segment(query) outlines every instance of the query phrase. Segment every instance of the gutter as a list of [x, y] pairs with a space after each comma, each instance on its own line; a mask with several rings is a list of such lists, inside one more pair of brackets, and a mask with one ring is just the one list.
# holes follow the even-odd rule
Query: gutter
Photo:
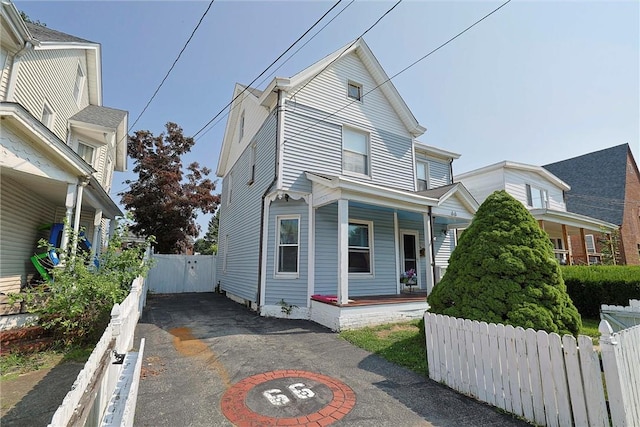
[[12, 101], [16, 83], [18, 73], [20, 68], [21, 60], [22, 56], [28, 51], [33, 49], [33, 44], [29, 41], [27, 41], [22, 49], [15, 54], [12, 60], [11, 72], [7, 86], [7, 90], [5, 96], [5, 101]]
[[259, 312], [261, 304], [262, 284], [263, 277], [262, 273], [263, 263], [263, 250], [265, 241], [264, 237], [265, 225], [265, 199], [273, 187], [278, 181], [278, 175], [280, 159], [280, 147], [282, 143], [283, 119], [284, 121], [282, 99], [282, 90], [277, 88], [276, 119], [276, 135], [275, 154], [274, 175], [272, 180], [263, 193], [261, 199], [261, 210], [260, 223], [259, 244], [258, 285], [256, 299], [257, 312], [258, 310]]

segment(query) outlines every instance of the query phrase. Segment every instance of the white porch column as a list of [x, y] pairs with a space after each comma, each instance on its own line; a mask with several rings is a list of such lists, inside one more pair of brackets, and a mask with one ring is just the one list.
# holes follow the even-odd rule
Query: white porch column
[[433, 244], [433, 237], [431, 231], [432, 230], [431, 217], [428, 213], [423, 213], [423, 222], [425, 241], [426, 272], [427, 286], [427, 294], [430, 294], [435, 284], [433, 260], [433, 252], [432, 248]]
[[308, 271], [308, 287], [307, 306], [310, 307], [311, 296], [314, 294], [315, 284], [315, 210], [313, 206], [313, 195], [310, 194], [304, 198], [308, 204], [308, 257], [307, 261]]
[[68, 246], [69, 239], [69, 235], [68, 230], [71, 223], [74, 203], [74, 198], [76, 190], [77, 184], [73, 183], [69, 183], [67, 186], [67, 192], [65, 200], [65, 210], [66, 208], [65, 217], [63, 231], [61, 242], [61, 249], [63, 254], [65, 254]]
[[88, 184], [88, 179], [83, 179], [77, 189], [76, 201], [75, 210], [73, 231], [74, 233], [71, 252], [74, 257], [77, 251], [77, 246], [79, 231], [80, 218], [82, 206], [83, 194], [84, 187]]
[[338, 202], [338, 294], [337, 296], [339, 304], [348, 304], [348, 236], [349, 232], [348, 225], [349, 209], [348, 204], [348, 200], [339, 199]]
[[99, 239], [101, 227], [102, 217], [102, 210], [96, 210], [94, 217], [94, 229], [92, 241], [91, 254], [92, 260], [96, 256], [99, 243]]
[[396, 284], [397, 289], [396, 291], [399, 295], [401, 290], [400, 285], [399, 275], [401, 271], [400, 264], [400, 236], [399, 229], [398, 216], [397, 211], [394, 211], [394, 236], [395, 256]]
[[261, 308], [265, 305], [266, 293], [267, 256], [269, 223], [270, 209], [270, 205], [275, 196], [271, 195], [272, 196], [265, 197], [263, 201], [263, 210], [262, 241], [261, 255], [262, 255], [261, 261], [260, 284], [260, 296], [259, 294], [260, 305], [258, 309], [261, 313]]

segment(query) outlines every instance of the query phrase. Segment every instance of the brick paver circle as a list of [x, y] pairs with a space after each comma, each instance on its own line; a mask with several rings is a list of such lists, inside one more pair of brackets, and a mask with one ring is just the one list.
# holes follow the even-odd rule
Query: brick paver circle
[[298, 370], [278, 370], [255, 375], [242, 380], [228, 389], [221, 399], [222, 414], [238, 427], [259, 426], [299, 426], [310, 427], [325, 426], [341, 419], [352, 410], [356, 401], [355, 394], [350, 387], [338, 380], [328, 376], [311, 372]]

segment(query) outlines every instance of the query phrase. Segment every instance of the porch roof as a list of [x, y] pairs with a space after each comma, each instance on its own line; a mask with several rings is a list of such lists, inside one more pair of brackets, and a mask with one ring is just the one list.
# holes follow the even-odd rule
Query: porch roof
[[619, 229], [617, 225], [604, 221], [583, 215], [570, 212], [547, 209], [534, 209], [529, 212], [538, 220], [561, 224], [566, 226], [585, 229], [599, 232], [601, 231], [610, 232]]
[[349, 177], [306, 172], [306, 177], [312, 182], [314, 195], [313, 200], [314, 207], [319, 207], [343, 199], [396, 209], [424, 213], [426, 207], [439, 208], [455, 195], [466, 210], [461, 217], [469, 219], [474, 215], [478, 207], [478, 203], [464, 186], [460, 183], [455, 183], [429, 190], [417, 192], [398, 189], [370, 183], [365, 183]]

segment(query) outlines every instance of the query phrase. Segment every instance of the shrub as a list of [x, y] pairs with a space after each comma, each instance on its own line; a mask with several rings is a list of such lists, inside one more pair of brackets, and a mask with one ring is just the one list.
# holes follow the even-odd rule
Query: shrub
[[561, 271], [569, 294], [582, 316], [593, 318], [599, 318], [600, 307], [603, 304], [628, 306], [629, 299], [640, 299], [640, 266], [562, 266]]
[[490, 195], [480, 207], [468, 229], [461, 234], [458, 245], [453, 252], [445, 275], [428, 298], [431, 312], [480, 321], [509, 324], [526, 328], [543, 329], [549, 332], [578, 334], [581, 324], [580, 316], [568, 295], [548, 236], [540, 227], [525, 207], [504, 191], [498, 191]]

